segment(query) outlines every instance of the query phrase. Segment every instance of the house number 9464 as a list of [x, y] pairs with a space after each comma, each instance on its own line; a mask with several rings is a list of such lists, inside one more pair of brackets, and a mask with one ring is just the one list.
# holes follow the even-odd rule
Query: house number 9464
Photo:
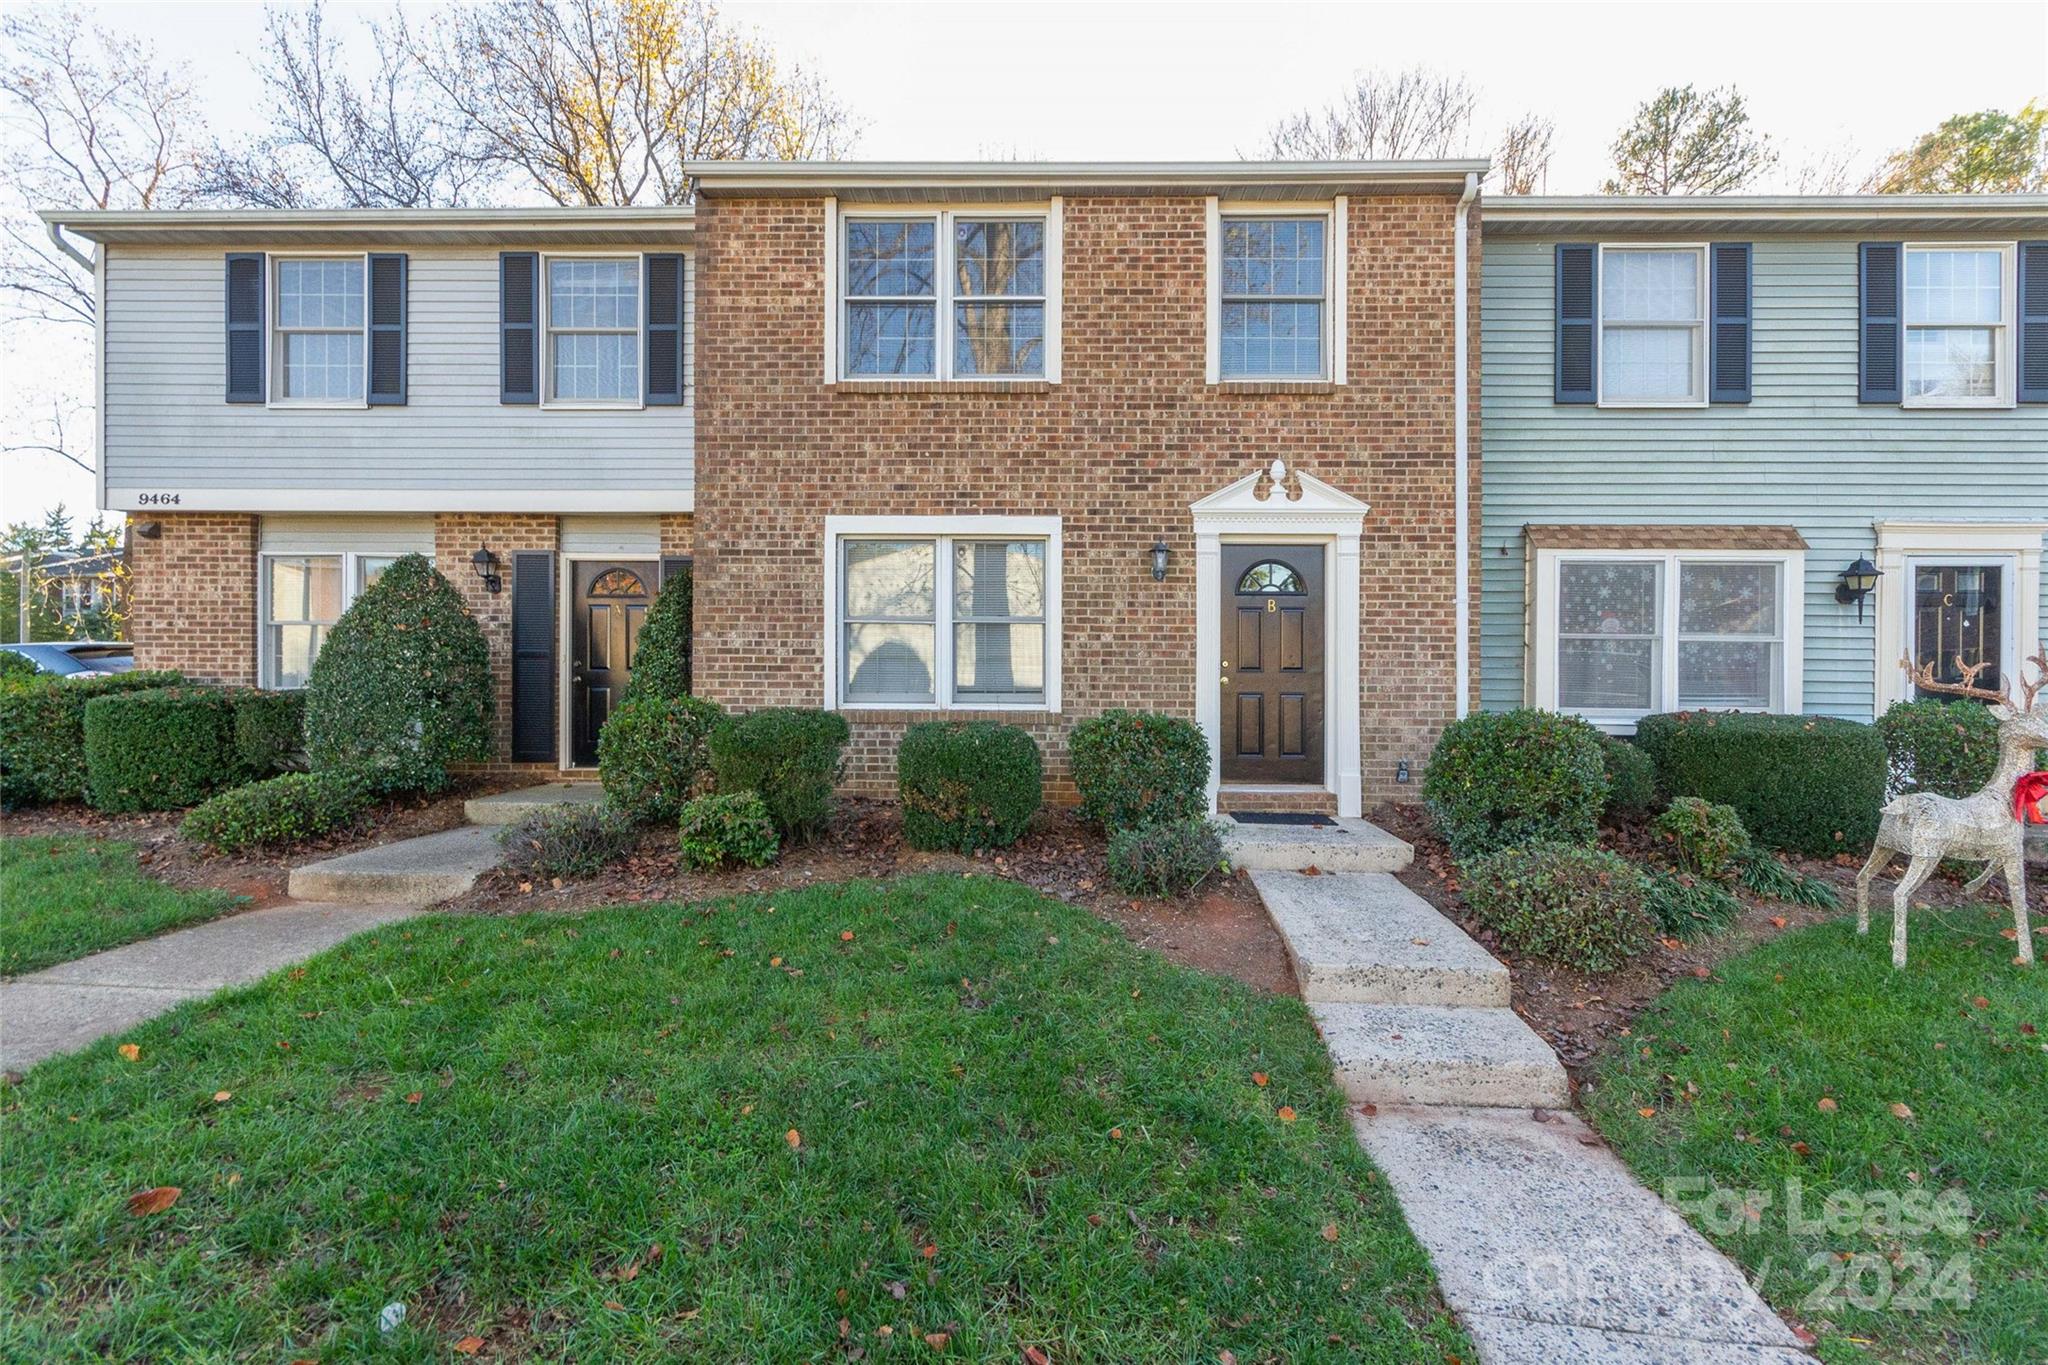
[[181, 501], [181, 494], [176, 492], [142, 492], [137, 495], [137, 501], [140, 506], [168, 506], [179, 505]]

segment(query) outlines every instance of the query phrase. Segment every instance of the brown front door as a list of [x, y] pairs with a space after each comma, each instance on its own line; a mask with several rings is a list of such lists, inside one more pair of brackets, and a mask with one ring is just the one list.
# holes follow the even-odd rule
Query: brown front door
[[1914, 664], [1933, 663], [1936, 681], [1959, 682], [1962, 678], [1958, 657], [1964, 666], [1989, 665], [1975, 681], [1978, 686], [1995, 690], [2001, 686], [2004, 571], [1999, 564], [1963, 565], [1920, 565], [1914, 567]]
[[638, 636], [656, 586], [658, 565], [654, 562], [577, 561], [574, 574], [570, 666], [570, 734], [572, 763], [577, 766], [597, 765], [599, 732], [626, 690], [630, 677]]
[[1323, 782], [1324, 618], [1323, 554], [1321, 545], [1227, 545], [1222, 546], [1221, 699], [1221, 777], [1228, 783], [1319, 783]]

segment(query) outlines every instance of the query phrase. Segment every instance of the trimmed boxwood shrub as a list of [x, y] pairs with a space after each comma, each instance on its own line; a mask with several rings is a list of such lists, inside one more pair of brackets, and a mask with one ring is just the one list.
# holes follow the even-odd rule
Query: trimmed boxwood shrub
[[181, 836], [221, 852], [233, 853], [252, 848], [293, 845], [356, 826], [380, 798], [371, 781], [358, 770], [344, 768], [288, 773], [220, 793], [193, 809], [180, 825]]
[[303, 726], [306, 698], [303, 691], [265, 691], [246, 689], [230, 693], [234, 709], [234, 741], [244, 767], [256, 777], [266, 776], [300, 766], [304, 749]]
[[1117, 709], [1077, 723], [1068, 736], [1069, 759], [1085, 820], [1111, 831], [1199, 815], [1207, 811], [1210, 757], [1207, 739], [1193, 722], [1164, 714]]
[[490, 759], [494, 690], [489, 651], [483, 632], [454, 587], [419, 554], [400, 557], [348, 609], [328, 633], [309, 675], [304, 727], [308, 757], [315, 768], [372, 764], [392, 771], [395, 780], [423, 791], [445, 785], [449, 764]]
[[529, 880], [551, 880], [596, 875], [634, 850], [639, 841], [638, 825], [631, 819], [602, 802], [589, 805], [563, 805], [538, 812], [499, 833], [499, 842], [507, 850], [504, 867], [514, 875]]
[[1176, 897], [1190, 893], [1210, 876], [1226, 869], [1220, 824], [1203, 815], [1146, 824], [1112, 833], [1108, 848], [1108, 869], [1112, 883], [1127, 894]]
[[757, 792], [745, 791], [727, 794], [699, 796], [686, 804], [679, 819], [679, 847], [686, 864], [695, 869], [710, 869], [732, 864], [758, 868], [774, 860], [779, 850], [779, 839], [765, 804]]
[[899, 747], [897, 758], [899, 794], [903, 809], [904, 837], [916, 849], [969, 852], [1012, 844], [1021, 837], [1042, 802], [1043, 766], [1038, 744], [1022, 728], [986, 721], [966, 723], [928, 722], [910, 726]]
[[1576, 844], [1550, 842], [1498, 850], [1458, 866], [1465, 901], [1481, 921], [1496, 932], [1508, 949], [1586, 971], [1603, 971], [1619, 966], [1648, 944], [1652, 926], [1645, 909], [1650, 890], [1643, 873], [1612, 852]]
[[645, 695], [674, 699], [691, 695], [692, 679], [693, 570], [687, 564], [666, 578], [642, 625], [635, 651], [627, 699]]
[[1655, 803], [1655, 767], [1648, 754], [1625, 739], [1603, 734], [1601, 738], [1604, 769], [1608, 784], [1608, 795], [1604, 814], [1610, 819], [1618, 816], [1639, 817], [1648, 813]]
[[718, 792], [757, 791], [778, 831], [786, 838], [800, 842], [821, 831], [830, 817], [833, 789], [840, 772], [842, 752], [851, 735], [845, 718], [837, 713], [798, 708], [768, 708], [730, 719], [714, 730], [708, 747]]
[[1656, 763], [1661, 796], [1693, 796], [1734, 807], [1754, 841], [1768, 847], [1822, 857], [1866, 850], [1875, 834], [1885, 794], [1887, 760], [1883, 738], [1875, 726], [1831, 717], [1717, 712], [1680, 712], [1645, 717], [1638, 725], [1636, 741]]
[[235, 746], [234, 704], [229, 694], [221, 689], [182, 686], [98, 697], [86, 704], [83, 726], [89, 801], [98, 810], [111, 813], [175, 809], [195, 805], [220, 790], [246, 781], [249, 775]]
[[1601, 733], [1582, 719], [1537, 709], [1475, 713], [1446, 727], [1431, 754], [1422, 792], [1439, 832], [1459, 860], [1507, 847], [1549, 842], [1590, 845], [1597, 839], [1600, 815], [1607, 802], [1606, 755]]
[[1890, 790], [1896, 793], [1923, 791], [1951, 797], [1971, 796], [1990, 780], [1998, 758], [1998, 717], [1986, 706], [1977, 702], [1927, 700], [1894, 702], [1876, 723], [1887, 753]]
[[184, 680], [175, 672], [153, 670], [71, 680], [44, 674], [0, 684], [0, 805], [9, 808], [85, 798], [87, 788], [83, 722], [86, 704], [98, 697], [178, 685]]
[[625, 817], [642, 823], [673, 822], [708, 775], [708, 741], [724, 716], [716, 705], [686, 696], [670, 697], [651, 692], [634, 692], [607, 719], [599, 737], [599, 772], [607, 802]]
[[1653, 832], [1672, 843], [1677, 865], [1684, 871], [1715, 879], [1723, 879], [1732, 874], [1737, 858], [1751, 850], [1751, 839], [1735, 808], [1688, 796], [1678, 798], [1652, 823]]

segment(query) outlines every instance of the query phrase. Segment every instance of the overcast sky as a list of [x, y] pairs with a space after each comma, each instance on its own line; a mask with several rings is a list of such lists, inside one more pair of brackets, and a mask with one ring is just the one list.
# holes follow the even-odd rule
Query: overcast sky
[[[781, 53], [821, 72], [863, 125], [855, 155], [876, 158], [1226, 159], [1255, 151], [1268, 127], [1286, 114], [1333, 99], [1360, 68], [1427, 63], [1467, 73], [1481, 92], [1480, 137], [1528, 109], [1553, 116], [1558, 129], [1549, 192], [1591, 192], [1607, 169], [1607, 148], [1636, 105], [1664, 84], [1736, 85], [1748, 96], [1755, 123], [1781, 146], [1786, 171], [1845, 141], [1873, 159], [1954, 112], [1990, 107], [2013, 109], [2048, 93], [2048, 4], [1612, 4], [990, 4], [726, 3], [726, 15], [757, 27]], [[229, 138], [254, 129], [262, 95], [252, 68], [263, 21], [259, 5], [156, 3], [95, 5], [104, 22], [147, 36], [166, 57], [191, 63], [214, 131]], [[22, 413], [65, 384], [90, 389], [90, 357], [76, 333], [16, 322], [0, 344], [0, 445], [24, 439]], [[0, 520], [30, 517], [55, 500], [88, 508], [93, 483], [53, 458], [9, 454], [0, 465]], [[333, 4], [331, 23], [390, 12], [387, 4]]]

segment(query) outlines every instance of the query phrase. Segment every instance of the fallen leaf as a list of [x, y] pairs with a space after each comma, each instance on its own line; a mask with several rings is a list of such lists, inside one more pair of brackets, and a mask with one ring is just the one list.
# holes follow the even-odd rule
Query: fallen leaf
[[1817, 1103], [1817, 1109], [1821, 1112], [1835, 1113], [1838, 1108], [1837, 1102], [1831, 1097], [1822, 1096]]
[[921, 1250], [921, 1254], [924, 1259], [930, 1260], [935, 1259], [937, 1252], [937, 1248], [935, 1243], [928, 1243]]
[[1710, 975], [1710, 969], [1704, 966], [1697, 966], [1692, 969], [1692, 974], [1695, 978], [1702, 979], [1707, 979]]
[[841, 931], [840, 938], [842, 942], [849, 942], [853, 940], [855, 936], [852, 930]]
[[1789, 923], [1788, 917], [1782, 916], [1772, 916], [1769, 922], [1776, 928], [1783, 929], [1787, 927]]
[[1295, 1110], [1291, 1107], [1282, 1105], [1277, 1112], [1277, 1117], [1284, 1123], [1293, 1123], [1297, 1117]]
[[1976, 1009], [1985, 1009], [1989, 1007], [1990, 1003], [1986, 997], [1980, 995], [1973, 998], [1972, 1003]]
[[180, 1187], [170, 1186], [160, 1186], [139, 1192], [128, 1199], [128, 1208], [131, 1215], [139, 1217], [149, 1216], [165, 1211], [177, 1202], [182, 1192]]
[[216, 1091], [213, 1097], [214, 1103], [227, 1103], [232, 1097], [232, 1092], [226, 1090]]
[[798, 1149], [801, 1144], [801, 1135], [797, 1129], [793, 1128], [786, 1132], [785, 1140], [791, 1149]]
[[1795, 1141], [1791, 1145], [1793, 1151], [1802, 1156], [1809, 1155], [1811, 1150], [1808, 1144], [1803, 1141]]
[[1092, 1213], [1086, 1216], [1086, 1220], [1091, 1226], [1100, 1227], [1104, 1221], [1102, 1217], [1099, 1213]]
[[1218, 1365], [1237, 1365], [1237, 1359], [1233, 1352], [1226, 1349], [1219, 1352], [1218, 1357]]
[[455, 1342], [452, 1349], [461, 1355], [475, 1355], [485, 1343], [482, 1337], [472, 1335], [463, 1338]]
[[1324, 1226], [1320, 1232], [1324, 1240], [1333, 1243], [1339, 1240], [1340, 1233], [1337, 1224], [1331, 1223]]
[[885, 1284], [885, 1288], [892, 1298], [898, 1301], [904, 1300], [907, 1295], [907, 1285], [901, 1281], [890, 1281]]
[[1034, 1346], [1027, 1346], [1022, 1354], [1025, 1365], [1051, 1365], [1050, 1358], [1045, 1352]]
[[1912, 1109], [1902, 1102], [1895, 1102], [1890, 1107], [1891, 1114], [1896, 1118], [1902, 1120], [1911, 1120], [1914, 1116]]
[[924, 1340], [928, 1346], [938, 1350], [943, 1350], [948, 1344], [950, 1340], [950, 1334], [943, 1332], [931, 1332], [924, 1335]]
[[409, 1092], [404, 1101], [409, 1105], [418, 1105], [421, 1101], [424, 1093], [419, 1091]]
[[1261, 1087], [1265, 1087], [1268, 1083], [1269, 1078], [1267, 1073], [1259, 1072], [1253, 1072], [1252, 1078], [1255, 1085]]
[[138, 1045], [131, 1043], [124, 1043], [117, 1048], [119, 1055], [129, 1062], [138, 1062], [141, 1050]]
[[1643, 1107], [1638, 1109], [1639, 1116], [1645, 1119], [1653, 1118], [1657, 1111], [1652, 1107]]
[[1109, 1136], [1114, 1140], [1120, 1140], [1122, 1137], [1122, 1131], [1120, 1127], [1111, 1128]]
[[613, 1311], [625, 1311], [625, 1305], [620, 1301], [613, 1299], [604, 1300], [604, 1307]]

